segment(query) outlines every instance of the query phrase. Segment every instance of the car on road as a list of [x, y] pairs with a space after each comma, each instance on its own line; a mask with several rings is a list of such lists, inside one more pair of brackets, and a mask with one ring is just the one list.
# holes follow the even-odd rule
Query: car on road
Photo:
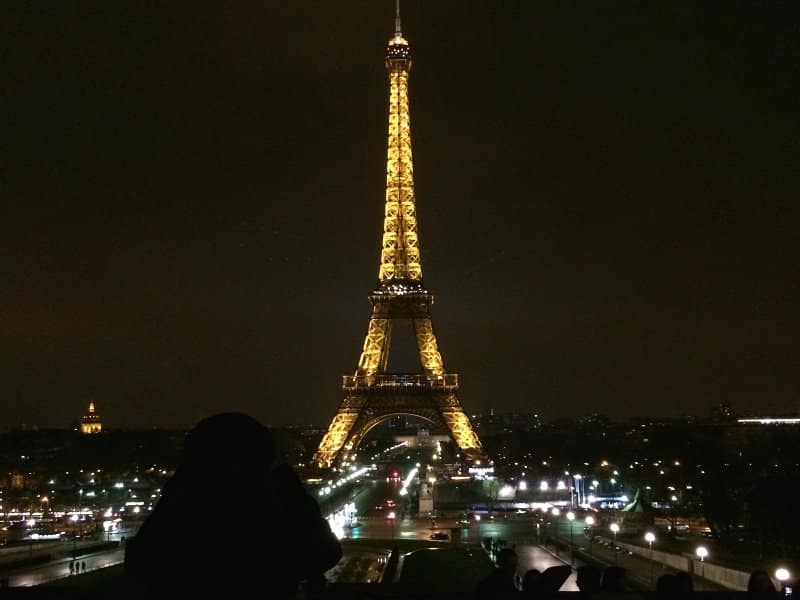
[[430, 535], [430, 539], [433, 540], [447, 540], [449, 539], [449, 535], [443, 532], [435, 532]]

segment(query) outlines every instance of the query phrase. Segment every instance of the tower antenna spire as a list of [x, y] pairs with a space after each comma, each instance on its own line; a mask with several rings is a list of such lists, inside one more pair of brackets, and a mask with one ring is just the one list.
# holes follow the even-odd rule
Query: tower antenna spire
[[395, 26], [395, 36], [402, 37], [401, 25], [400, 8], [400, 0], [395, 0], [396, 7]]

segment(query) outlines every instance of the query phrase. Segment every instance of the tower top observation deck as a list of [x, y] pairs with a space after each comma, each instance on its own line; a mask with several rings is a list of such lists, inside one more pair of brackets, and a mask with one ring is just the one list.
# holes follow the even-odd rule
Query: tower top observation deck
[[387, 67], [390, 67], [389, 61], [401, 60], [410, 62], [406, 68], [410, 67], [411, 50], [407, 40], [403, 37], [402, 32], [400, 13], [400, 1], [396, 0], [395, 32], [393, 37], [389, 41], [387, 45], [386, 52]]

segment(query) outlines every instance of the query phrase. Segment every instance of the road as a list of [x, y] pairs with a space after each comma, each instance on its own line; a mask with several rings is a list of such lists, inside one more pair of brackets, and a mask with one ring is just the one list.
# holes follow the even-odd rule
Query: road
[[[356, 504], [359, 515], [367, 515], [360, 519], [360, 526], [351, 530], [346, 530], [346, 535], [354, 539], [430, 539], [432, 532], [442, 532], [452, 535], [452, 528], [458, 528], [462, 542], [480, 543], [485, 537], [506, 540], [508, 544], [515, 544], [520, 560], [520, 574], [531, 568], [535, 568], [541, 571], [550, 566], [572, 562], [572, 557], [562, 550], [563, 560], [540, 545], [549, 537], [555, 538], [565, 546], [571, 542], [576, 549], [592, 556], [596, 561], [607, 565], [616, 564], [625, 568], [631, 583], [645, 589], [654, 589], [656, 579], [663, 574], [676, 571], [642, 557], [620, 553], [596, 543], [590, 545], [588, 537], [584, 534], [582, 524], [573, 524], [571, 536], [569, 522], [539, 523], [530, 515], [495, 515], [491, 518], [484, 515], [481, 520], [466, 526], [460, 525], [456, 517], [438, 519], [434, 521], [426, 518], [411, 518], [409, 510], [402, 519], [405, 498], [399, 495], [400, 483], [381, 480], [364, 482], [364, 488], [357, 497]], [[725, 588], [696, 577], [694, 581], [696, 591], [719, 591]], [[576, 590], [573, 575], [561, 590]], [[387, 518], [391, 511], [395, 513], [396, 519]], [[581, 562], [576, 559], [574, 567], [580, 566]], [[386, 505], [389, 500], [395, 505]]]
[[[66, 558], [53, 561], [37, 567], [29, 567], [9, 572], [5, 574], [9, 581], [9, 585], [13, 587], [26, 587], [39, 585], [51, 581], [70, 577], [69, 567], [71, 559]], [[86, 555], [80, 555], [78, 560], [86, 563], [86, 572], [119, 564], [124, 561], [124, 547], [112, 550], [104, 551]]]
[[[381, 480], [364, 483], [364, 488], [356, 499], [358, 514], [367, 515], [360, 519], [360, 525], [356, 528], [346, 530], [346, 536], [355, 539], [429, 539], [433, 532], [442, 532], [452, 535], [451, 528], [459, 528], [462, 542], [479, 544], [482, 539], [489, 537], [507, 540], [509, 544], [515, 543], [519, 561], [518, 573], [522, 576], [529, 568], [543, 571], [549, 567], [566, 564], [564, 560], [538, 545], [535, 526], [531, 523], [515, 520], [486, 520], [467, 527], [460, 526], [455, 518], [443, 519], [434, 522], [426, 518], [411, 518], [408, 514], [400, 519], [404, 498], [399, 495], [400, 484]], [[562, 586], [561, 591], [577, 591], [574, 572]], [[395, 513], [396, 519], [386, 518], [391, 511]], [[387, 506], [387, 500], [391, 500], [395, 506]]]

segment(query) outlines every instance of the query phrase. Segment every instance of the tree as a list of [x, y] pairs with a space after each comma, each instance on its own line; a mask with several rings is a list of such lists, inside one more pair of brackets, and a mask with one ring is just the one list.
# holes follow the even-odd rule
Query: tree
[[489, 507], [489, 511], [491, 514], [493, 501], [497, 499], [498, 494], [502, 484], [498, 479], [492, 478], [483, 479], [482, 485], [482, 489], [488, 500]]

